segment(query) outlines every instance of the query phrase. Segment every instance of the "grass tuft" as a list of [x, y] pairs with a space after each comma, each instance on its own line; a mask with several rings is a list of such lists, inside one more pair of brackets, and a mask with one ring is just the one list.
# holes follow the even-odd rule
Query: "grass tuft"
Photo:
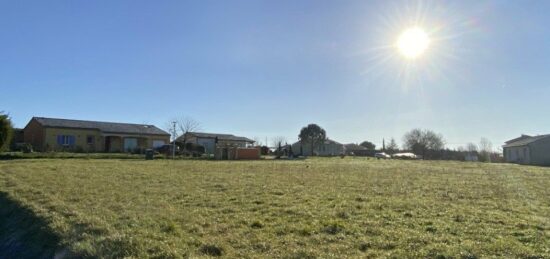
[[199, 249], [200, 252], [205, 255], [212, 256], [216, 257], [221, 256], [224, 254], [224, 249], [221, 247], [216, 245], [208, 244], [203, 244]]

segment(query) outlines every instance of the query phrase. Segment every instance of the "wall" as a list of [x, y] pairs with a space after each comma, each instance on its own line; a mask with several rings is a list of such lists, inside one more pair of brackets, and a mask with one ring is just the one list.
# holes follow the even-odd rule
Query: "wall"
[[[59, 128], [45, 128], [45, 132], [44, 151], [71, 151], [94, 152], [104, 152], [104, 139], [98, 130], [81, 129]], [[75, 142], [74, 146], [64, 146], [57, 143], [57, 135], [69, 135], [75, 137]], [[93, 143], [88, 145], [87, 141], [87, 137], [89, 136], [93, 137]]]
[[146, 147], [149, 148], [153, 148], [153, 141], [160, 140], [164, 141], [164, 144], [169, 144], [170, 142], [170, 136], [147, 136], [146, 139]]
[[260, 149], [259, 147], [257, 148], [237, 148], [236, 151], [235, 159], [244, 159], [251, 160], [260, 159]]
[[39, 124], [36, 120], [32, 119], [26, 126], [24, 129], [24, 142], [32, 145], [34, 150], [37, 151], [43, 151], [44, 149], [44, 130], [41, 124]]
[[195, 144], [199, 144], [198, 145], [204, 146], [206, 155], [207, 154], [214, 154], [215, 150], [215, 139], [207, 138], [196, 138]]
[[504, 148], [505, 152], [504, 157], [505, 155], [505, 160], [508, 162], [514, 163], [527, 164], [530, 162], [530, 153], [531, 153], [528, 146], [519, 146], [515, 147], [508, 147]]
[[531, 164], [536, 165], [550, 166], [550, 137], [547, 138], [544, 138], [535, 142], [531, 143], [530, 146]]
[[[323, 156], [335, 156], [339, 155], [344, 152], [344, 146], [341, 144], [339, 144], [331, 142], [332, 143], [314, 146], [314, 150], [318, 155]], [[292, 144], [292, 147], [293, 153], [298, 155], [300, 154], [301, 146], [302, 148], [302, 155], [307, 156], [311, 156], [312, 154], [311, 149], [311, 145], [307, 143], [303, 144], [303, 145], [299, 142]]]

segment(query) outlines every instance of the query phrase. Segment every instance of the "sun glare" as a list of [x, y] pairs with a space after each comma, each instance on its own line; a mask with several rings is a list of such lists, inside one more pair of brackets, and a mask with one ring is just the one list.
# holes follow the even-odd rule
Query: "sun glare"
[[425, 52], [425, 50], [429, 47], [430, 41], [428, 36], [425, 31], [417, 27], [413, 27], [415, 28], [410, 28], [404, 31], [399, 37], [397, 41], [396, 47], [398, 48], [399, 52], [407, 58], [413, 59], [418, 57]]

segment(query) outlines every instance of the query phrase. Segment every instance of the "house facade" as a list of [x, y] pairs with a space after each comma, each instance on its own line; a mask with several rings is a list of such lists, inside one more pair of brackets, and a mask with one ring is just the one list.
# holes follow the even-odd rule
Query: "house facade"
[[26, 126], [23, 131], [24, 141], [32, 145], [34, 150], [39, 151], [66, 151], [99, 152], [132, 152], [139, 150], [161, 146], [170, 142], [170, 134], [152, 125], [120, 123], [77, 120], [37, 117], [33, 117]]
[[534, 136], [523, 135], [520, 137], [506, 142], [503, 146], [503, 154], [505, 161], [512, 163], [547, 166], [550, 166], [550, 134]]
[[293, 144], [292, 145], [292, 149], [294, 154], [305, 156], [310, 156], [313, 154], [321, 156], [335, 156], [339, 155], [344, 154], [345, 150], [344, 145], [333, 140], [327, 139], [324, 142], [313, 146], [313, 152], [312, 152], [310, 143], [302, 143], [299, 141]]
[[231, 134], [204, 133], [203, 133], [204, 132], [188, 132], [181, 136], [175, 141], [182, 143], [191, 143], [203, 146], [206, 154], [216, 154], [216, 148], [225, 147], [235, 147], [244, 148], [253, 145], [255, 141], [245, 137], [236, 136]]

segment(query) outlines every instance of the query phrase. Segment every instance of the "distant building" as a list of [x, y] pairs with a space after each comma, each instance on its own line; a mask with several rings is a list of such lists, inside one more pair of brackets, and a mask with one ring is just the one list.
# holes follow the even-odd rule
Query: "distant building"
[[550, 134], [534, 136], [523, 135], [517, 138], [505, 142], [503, 146], [503, 154], [505, 161], [512, 163], [535, 165], [543, 165], [547, 166], [550, 165]]
[[339, 155], [344, 154], [345, 150], [344, 145], [333, 140], [327, 139], [322, 143], [318, 144], [313, 147], [313, 151], [312, 153], [311, 146], [308, 142], [303, 144], [299, 141], [293, 144], [292, 143], [292, 147], [293, 153], [297, 155], [310, 156], [314, 154], [321, 156], [335, 156]]
[[25, 143], [30, 143], [35, 151], [72, 151], [95, 152], [132, 152], [139, 149], [154, 148], [169, 143], [170, 134], [152, 125], [107, 122], [91, 121], [51, 118], [33, 117], [26, 126], [23, 131], [24, 139]]
[[369, 150], [365, 147], [357, 144], [351, 143], [349, 144], [345, 144], [344, 146], [346, 155], [365, 156], [374, 156], [375, 151], [373, 150]]
[[223, 147], [238, 147], [242, 148], [247, 147], [252, 145], [255, 141], [245, 137], [242, 137], [229, 134], [208, 133], [198, 132], [189, 132], [179, 137], [176, 141], [180, 143], [191, 143], [203, 146], [206, 154], [212, 154], [216, 153], [216, 148]]
[[464, 160], [466, 161], [475, 162], [479, 161], [478, 154], [477, 156], [477, 152], [473, 153], [473, 152], [471, 153], [466, 153], [464, 156]]

